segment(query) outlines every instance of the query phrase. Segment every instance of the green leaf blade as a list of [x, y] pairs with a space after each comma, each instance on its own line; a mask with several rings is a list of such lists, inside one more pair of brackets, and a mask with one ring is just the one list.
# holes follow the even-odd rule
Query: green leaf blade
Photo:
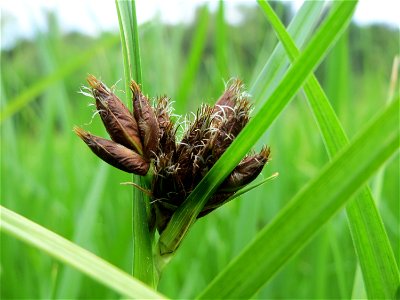
[[[288, 59], [284, 48], [279, 44], [274, 50], [262, 69], [257, 78], [250, 88], [250, 93], [254, 98], [256, 102], [256, 110], [260, 100], [269, 98], [269, 97], [288, 67], [289, 63], [289, 59]], [[325, 2], [321, 1], [306, 1], [289, 25], [288, 30], [293, 38], [299, 46], [303, 46], [308, 37], [314, 28], [322, 13]]]
[[[400, 277], [393, 251], [382, 221], [369, 188], [365, 187], [346, 208], [351, 232], [355, 249], [360, 262], [368, 295], [372, 298], [388, 298], [392, 297], [400, 284]], [[304, 87], [304, 90], [322, 135], [328, 155], [331, 157], [348, 144], [348, 139], [326, 95], [313, 74], [311, 76]], [[258, 1], [274, 28], [286, 50], [291, 60], [295, 60], [300, 54], [295, 44], [279, 19], [267, 2], [263, 1]]]
[[72, 266], [97, 281], [125, 296], [130, 298], [141, 299], [166, 299], [166, 297], [156, 292], [144, 284], [100, 258], [88, 251], [78, 246], [58, 235], [0, 205], [0, 214], [1, 218], [0, 227], [1, 231], [7, 232], [24, 242], [32, 245], [44, 251], [59, 260]]

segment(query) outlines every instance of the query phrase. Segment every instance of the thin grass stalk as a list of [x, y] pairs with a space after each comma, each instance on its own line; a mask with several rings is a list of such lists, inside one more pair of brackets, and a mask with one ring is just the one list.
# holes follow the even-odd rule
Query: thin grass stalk
[[[152, 242], [153, 238], [149, 231], [148, 224], [148, 206], [149, 200], [147, 196], [134, 188], [132, 199], [132, 222], [133, 244], [133, 259], [132, 272], [135, 277], [141, 280], [150, 286], [156, 287], [158, 280], [153, 261]], [[140, 85], [142, 85], [142, 75], [140, 53], [138, 30], [135, 2], [134, 0], [116, 0], [116, 7], [118, 15], [123, 55], [125, 82], [125, 90], [127, 103], [131, 103], [130, 81], [133, 79]], [[143, 185], [138, 176], [133, 175], [133, 182]]]

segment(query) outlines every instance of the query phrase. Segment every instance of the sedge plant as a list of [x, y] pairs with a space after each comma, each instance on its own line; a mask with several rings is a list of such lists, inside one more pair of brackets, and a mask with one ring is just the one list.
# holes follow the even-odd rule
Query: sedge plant
[[[116, 1], [123, 47], [125, 78], [130, 80], [129, 88], [132, 93], [132, 113], [107, 86], [92, 75], [87, 78], [89, 89], [95, 101], [97, 110], [112, 141], [91, 134], [83, 129], [76, 127], [75, 132], [97, 156], [116, 168], [143, 177], [130, 183], [140, 191], [134, 194], [133, 207], [134, 258], [133, 274], [152, 286], [156, 286], [161, 272], [179, 245], [164, 245], [162, 241], [154, 242], [155, 230], [161, 237], [173, 215], [216, 162], [223, 154], [250, 119], [251, 104], [240, 80], [235, 79], [231, 80], [222, 96], [217, 100], [214, 106], [203, 105], [198, 110], [195, 117], [187, 127], [180, 142], [176, 137], [178, 127], [171, 118], [171, 104], [166, 96], [158, 98], [153, 108], [148, 98], [144, 95], [139, 84], [134, 79], [141, 81], [140, 52], [134, 1]], [[203, 217], [234, 198], [236, 193], [258, 177], [269, 158], [270, 150], [267, 146], [258, 153], [246, 155], [208, 200], [198, 217]], [[184, 227], [173, 239], [182, 240], [186, 231]]]
[[[109, 164], [123, 171], [135, 174], [143, 177], [144, 187], [132, 182], [132, 185], [147, 196], [149, 202], [145, 203], [147, 224], [143, 223], [153, 244], [155, 230], [161, 236], [175, 212], [179, 208], [205, 175], [223, 154], [250, 119], [250, 104], [246, 95], [242, 90], [242, 83], [238, 80], [233, 80], [214, 106], [204, 105], [198, 110], [196, 116], [186, 129], [181, 140], [177, 141], [176, 137], [177, 127], [171, 119], [171, 106], [167, 97], [159, 97], [154, 108], [150, 105], [149, 100], [142, 92], [136, 82], [132, 80], [130, 87], [133, 95], [133, 113], [131, 113], [118, 97], [92, 75], [88, 75], [88, 81], [98, 112], [111, 139], [109, 140], [96, 136], [76, 126], [75, 132], [89, 147], [96, 155]], [[210, 198], [197, 218], [205, 216], [235, 197], [235, 194], [256, 179], [269, 159], [270, 151], [268, 147], [264, 147], [259, 153], [250, 154], [243, 158]], [[157, 275], [161, 272], [167, 261], [174, 253], [178, 245], [171, 249], [162, 244], [159, 248], [153, 250], [155, 257]], [[177, 239], [182, 240], [184, 233], [178, 232]], [[155, 266], [149, 265], [147, 269]]]
[[[135, 1], [116, 1], [119, 20], [124, 64], [125, 104], [105, 84], [91, 74], [88, 78], [89, 90], [95, 100], [98, 112], [112, 140], [98, 137], [80, 128], [74, 130], [94, 153], [113, 166], [134, 175], [130, 184], [134, 186], [132, 199], [133, 263], [133, 277], [118, 269], [86, 250], [6, 208], [1, 207], [1, 230], [43, 251], [80, 271], [124, 296], [131, 298], [168, 298], [156, 291], [161, 271], [179, 249], [183, 240], [196, 221], [237, 196], [259, 184], [247, 185], [259, 175], [269, 159], [269, 148], [263, 147], [257, 154], [251, 150], [304, 84], [312, 107], [315, 113], [332, 159], [293, 198], [254, 238], [208, 285], [197, 294], [197, 298], [210, 299], [251, 298], [310, 241], [313, 236], [359, 191], [373, 174], [398, 151], [399, 139], [399, 100], [398, 96], [374, 118], [348, 143], [338, 123], [333, 123], [336, 134], [331, 134], [330, 124], [322, 116], [332, 117], [332, 110], [324, 104], [319, 105], [313, 95], [321, 95], [321, 88], [312, 76], [313, 71], [348, 25], [356, 5], [355, 1], [337, 1], [307, 44], [306, 39], [315, 23], [303, 22], [299, 16], [288, 29], [296, 42], [307, 46], [301, 52], [297, 50], [273, 15], [271, 8], [262, 5], [283, 42], [293, 64], [289, 67], [282, 48], [276, 52], [270, 65], [278, 71], [270, 78], [266, 78], [264, 68], [260, 73], [255, 86], [250, 89], [255, 97], [255, 111], [250, 115], [249, 97], [238, 80], [230, 81], [222, 95], [214, 104], [201, 106], [192, 122], [185, 129], [182, 137], [177, 137], [177, 120], [172, 116], [170, 100], [166, 97], [159, 97], [152, 106], [143, 84]], [[372, 253], [360, 253], [359, 259], [368, 293], [373, 297], [383, 295], [387, 298], [395, 298], [398, 284], [398, 270], [389, 254], [387, 261], [381, 258], [392, 251], [384, 235]], [[366, 217], [363, 211], [348, 207], [355, 248], [359, 247], [357, 239], [364, 239], [367, 234], [362, 231], [383, 232], [380, 226], [361, 226], [360, 220]], [[299, 12], [301, 16], [317, 16], [322, 5], [317, 2], [307, 2]], [[374, 211], [372, 224], [380, 224], [379, 212]], [[198, 63], [199, 52], [195, 51], [192, 60]], [[389, 279], [385, 282], [373, 280], [379, 276]], [[368, 217], [374, 208], [365, 200], [368, 205]], [[377, 264], [370, 263], [370, 259], [377, 259]], [[276, 151], [271, 140], [272, 154]]]

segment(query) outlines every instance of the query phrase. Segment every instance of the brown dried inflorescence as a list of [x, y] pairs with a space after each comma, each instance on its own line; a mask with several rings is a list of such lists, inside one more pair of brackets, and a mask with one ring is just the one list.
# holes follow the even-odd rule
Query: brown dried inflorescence
[[[88, 79], [99, 113], [112, 141], [97, 137], [79, 128], [74, 129], [76, 133], [90, 148], [95, 154], [108, 163], [124, 171], [144, 176], [152, 165], [151, 201], [152, 211], [155, 215], [155, 225], [160, 233], [164, 230], [173, 214], [227, 149], [249, 120], [250, 105], [247, 96], [243, 92], [243, 85], [239, 80], [233, 81], [218, 100], [214, 106], [204, 105], [198, 110], [195, 118], [189, 125], [180, 142], [176, 142], [176, 135], [177, 127], [171, 119], [170, 105], [168, 97], [159, 98], [155, 107], [151, 106], [147, 97], [143, 95], [137, 83], [131, 81], [131, 90], [133, 94], [133, 113], [102, 83], [90, 75]], [[230, 199], [233, 194], [255, 179], [261, 172], [269, 158], [270, 150], [265, 146], [260, 152], [246, 156], [224, 181], [209, 200], [199, 215], [201, 217], [216, 209]]]
[[73, 129], [77, 134], [89, 147], [95, 154], [108, 163], [126, 172], [133, 173], [139, 175], [146, 175], [149, 169], [151, 162], [151, 158], [155, 153], [159, 141], [158, 132], [158, 124], [153, 110], [150, 105], [148, 100], [140, 91], [135, 82], [131, 84], [137, 86], [131, 90], [134, 92], [133, 103], [135, 110], [134, 116], [117, 96], [101, 82], [92, 75], [89, 75], [87, 79], [96, 103], [97, 110], [100, 115], [104, 125], [112, 140], [112, 142], [93, 135], [80, 128]]

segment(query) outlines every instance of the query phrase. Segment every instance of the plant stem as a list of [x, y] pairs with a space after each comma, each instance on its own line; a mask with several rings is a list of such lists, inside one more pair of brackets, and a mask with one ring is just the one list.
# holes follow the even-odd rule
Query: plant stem
[[[133, 193], [132, 208], [133, 256], [133, 267], [132, 272], [134, 276], [151, 286], [156, 287], [158, 279], [155, 270], [153, 261], [152, 240], [152, 236], [149, 231], [149, 222], [148, 206], [149, 200], [147, 196], [135, 188]], [[123, 55], [126, 97], [126, 102], [131, 103], [130, 95], [131, 93], [129, 87], [132, 78], [140, 85], [142, 84], [142, 75], [139, 45], [138, 29], [135, 4], [135, 0], [116, 0], [116, 5], [119, 21], [121, 39]], [[141, 185], [145, 184], [144, 180], [139, 180], [138, 176], [133, 176], [133, 181], [137, 184]]]

